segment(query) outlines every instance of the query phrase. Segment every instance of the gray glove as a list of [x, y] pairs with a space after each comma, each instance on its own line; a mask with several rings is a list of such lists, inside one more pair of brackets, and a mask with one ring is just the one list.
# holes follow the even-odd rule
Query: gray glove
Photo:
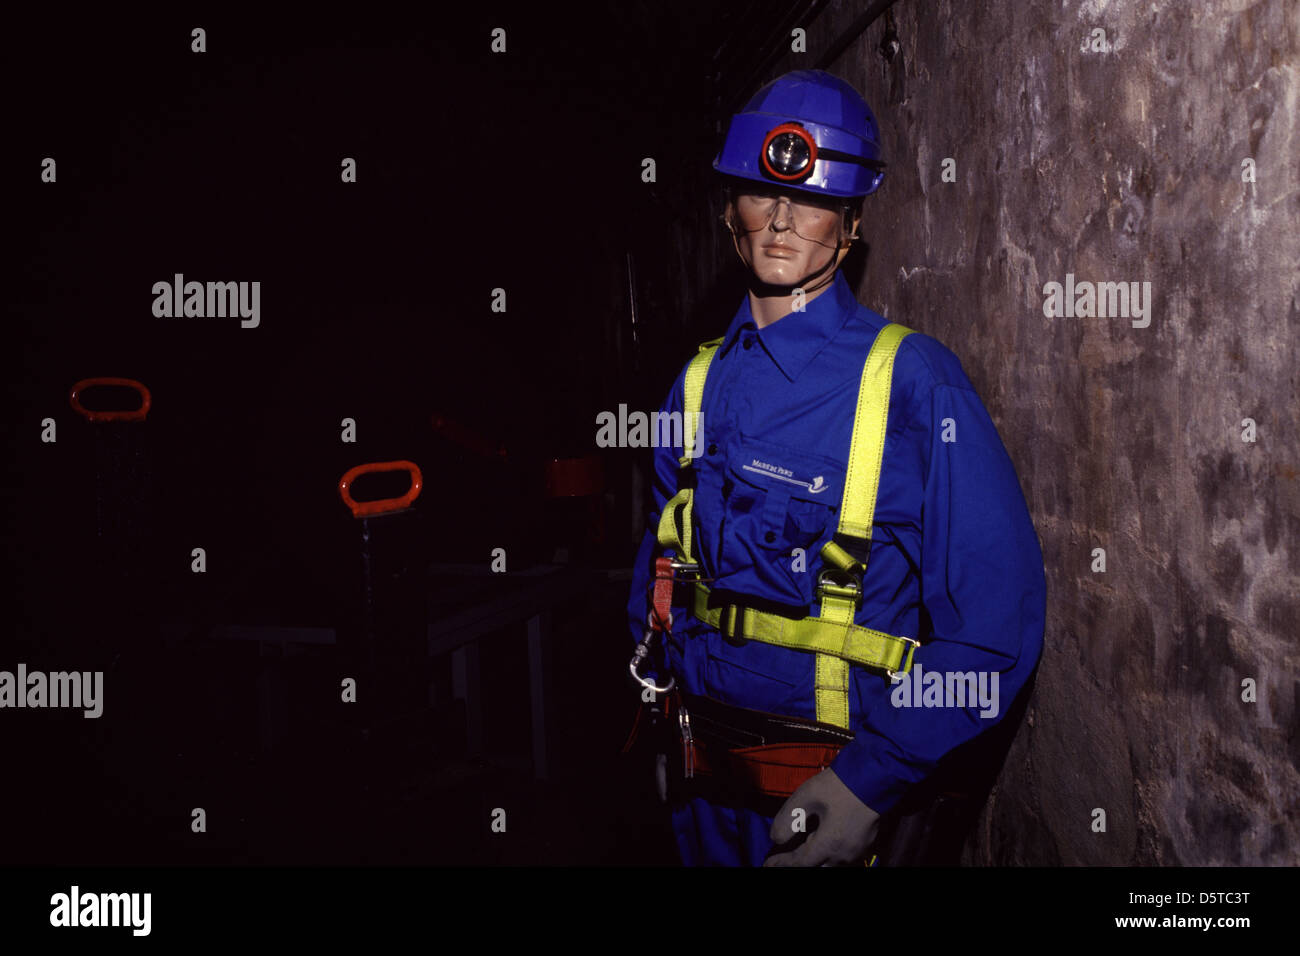
[[[877, 835], [880, 816], [856, 797], [832, 770], [826, 769], [807, 780], [785, 803], [774, 819], [769, 835], [776, 847], [763, 866], [795, 866], [850, 865], [859, 864]], [[813, 815], [818, 818], [817, 827], [807, 832], [806, 842], [791, 851], [781, 851], [781, 847], [799, 835], [794, 828], [796, 819], [803, 818], [805, 828]], [[800, 808], [804, 814], [795, 814]]]

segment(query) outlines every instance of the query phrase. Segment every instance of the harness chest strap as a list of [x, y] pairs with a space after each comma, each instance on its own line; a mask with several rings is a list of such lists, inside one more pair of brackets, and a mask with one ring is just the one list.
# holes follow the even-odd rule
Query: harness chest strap
[[[738, 605], [708, 606], [709, 592], [707, 587], [696, 584], [692, 609], [695, 617], [729, 638], [743, 638], [836, 658], [844, 662], [890, 672], [905, 673], [910, 670], [912, 653], [918, 642], [844, 621], [821, 617], [790, 618]], [[845, 728], [846, 723], [825, 719], [819, 707], [817, 720]], [[855, 602], [849, 601], [850, 610]]]
[[[709, 607], [709, 589], [697, 582], [693, 602], [693, 614], [728, 637], [748, 639], [814, 653], [817, 721], [849, 728], [849, 665], [854, 663], [893, 674], [909, 672], [917, 641], [856, 625], [853, 618], [860, 601], [882, 463], [894, 361], [901, 340], [913, 331], [897, 323], [889, 323], [878, 333], [865, 363], [859, 390], [837, 535], [820, 550], [825, 566], [818, 579], [819, 616], [795, 619], [738, 605]], [[674, 549], [684, 563], [691, 564], [691, 514], [694, 485], [691, 463], [706, 373], [721, 338], [704, 343], [688, 367], [684, 382], [683, 425], [685, 455], [678, 462], [686, 479], [675, 496], [664, 507], [657, 533], [661, 547]], [[845, 545], [864, 556], [857, 559]]]

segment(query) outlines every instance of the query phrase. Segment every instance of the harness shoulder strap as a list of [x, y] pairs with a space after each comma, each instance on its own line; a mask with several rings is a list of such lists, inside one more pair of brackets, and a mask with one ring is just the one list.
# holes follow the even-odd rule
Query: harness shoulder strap
[[[891, 321], [877, 335], [864, 364], [851, 440], [837, 536], [857, 540], [860, 560], [833, 538], [821, 552], [826, 566], [819, 577], [817, 592], [821, 599], [820, 620], [853, 629], [854, 617], [861, 600], [863, 574], [869, 553], [873, 519], [882, 466], [895, 356], [903, 338], [914, 331]], [[842, 655], [817, 653], [815, 667], [815, 685], [817, 720], [841, 727], [849, 727], [849, 660]]]
[[[723, 338], [719, 337], [701, 344], [687, 367], [683, 384], [684, 391], [682, 417], [683, 455], [679, 459], [680, 474], [685, 478], [693, 458], [692, 452], [703, 438], [700, 432], [700, 414], [704, 385], [711, 362]], [[693, 563], [692, 532], [693, 481], [680, 481], [677, 494], [664, 505], [657, 531], [658, 542], [661, 548], [672, 548], [681, 562]]]
[[[904, 337], [914, 331], [897, 323], [888, 323], [877, 335], [864, 364], [856, 408], [839, 523], [835, 535], [821, 550], [824, 566], [818, 580], [819, 615], [793, 619], [741, 606], [709, 607], [709, 588], [697, 582], [692, 609], [695, 617], [727, 635], [815, 653], [815, 687], [817, 721], [845, 728], [850, 727], [849, 666], [854, 663], [892, 674], [909, 672], [917, 641], [856, 625], [853, 619], [860, 602], [881, 471], [895, 356]], [[692, 482], [687, 481], [665, 507], [659, 526], [659, 542], [689, 559]], [[684, 411], [684, 433], [690, 420], [692, 438], [700, 406], [705, 375], [719, 340], [704, 344], [686, 372]], [[690, 466], [690, 441], [680, 462], [684, 472]], [[678, 517], [685, 518], [679, 530]]]

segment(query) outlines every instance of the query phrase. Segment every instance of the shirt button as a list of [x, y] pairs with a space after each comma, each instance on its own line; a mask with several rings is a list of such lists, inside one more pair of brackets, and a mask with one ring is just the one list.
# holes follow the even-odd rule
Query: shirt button
[[717, 445], [711, 443], [707, 449], [707, 454], [712, 455], [716, 454], [717, 450]]
[[753, 345], [753, 338], [746, 338], [743, 342], [743, 349], [747, 350], [751, 349]]
[[768, 544], [772, 543], [776, 540], [776, 536], [774, 532], [769, 531], [764, 534], [764, 539]]

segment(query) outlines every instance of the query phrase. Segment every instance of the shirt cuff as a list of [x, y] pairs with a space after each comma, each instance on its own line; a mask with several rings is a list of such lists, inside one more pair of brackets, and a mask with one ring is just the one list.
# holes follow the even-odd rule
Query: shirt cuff
[[844, 747], [831, 763], [830, 768], [856, 797], [877, 814], [884, 815], [894, 808], [915, 782], [899, 775], [900, 760], [888, 751], [888, 743], [878, 736], [861, 731], [852, 741]]

